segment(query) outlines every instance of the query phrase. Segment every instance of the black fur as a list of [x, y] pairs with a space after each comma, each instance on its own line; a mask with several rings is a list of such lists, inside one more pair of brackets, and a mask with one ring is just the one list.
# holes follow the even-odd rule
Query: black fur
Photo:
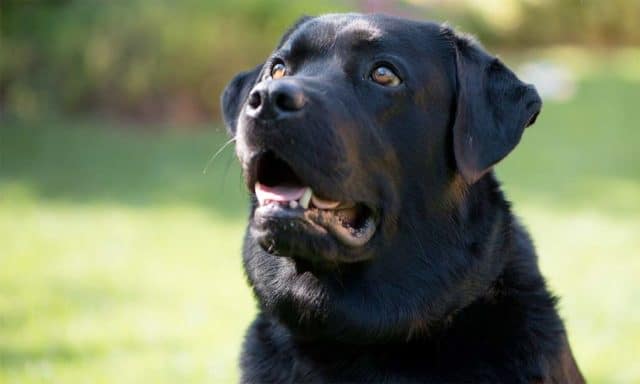
[[[518, 224], [490, 169], [518, 144], [525, 127], [533, 123], [542, 104], [534, 88], [519, 81], [513, 73], [469, 38], [459, 36], [445, 26], [378, 15], [347, 14], [304, 19], [288, 31], [267, 63], [235, 77], [223, 94], [224, 119], [230, 132], [237, 137], [237, 150], [250, 191], [256, 181], [254, 158], [269, 150], [285, 161], [313, 191], [336, 200], [360, 202], [374, 208], [379, 220], [376, 235], [363, 247], [348, 247], [330, 237], [311, 236], [304, 223], [298, 221], [263, 223], [255, 218], [255, 195], [243, 249], [245, 272], [260, 304], [260, 313], [248, 331], [241, 358], [242, 382], [327, 382], [558, 383], [583, 381], [571, 354], [563, 325], [537, 265], [535, 250], [525, 230]], [[278, 82], [304, 91], [305, 103], [303, 108], [266, 121], [246, 113], [249, 91], [266, 76], [275, 58], [286, 63], [288, 74]], [[393, 68], [402, 80], [402, 85], [391, 89], [372, 82], [368, 76], [378, 62]]]

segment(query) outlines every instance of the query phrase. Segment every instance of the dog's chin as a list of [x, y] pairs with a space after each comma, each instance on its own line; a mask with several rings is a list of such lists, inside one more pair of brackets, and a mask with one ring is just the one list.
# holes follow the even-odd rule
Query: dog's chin
[[316, 265], [330, 266], [339, 263], [355, 263], [369, 259], [372, 255], [370, 244], [375, 240], [377, 222], [372, 211], [367, 208], [357, 206], [349, 210], [352, 215], [359, 215], [358, 226], [351, 227], [340, 215], [332, 210], [325, 210], [312, 207], [305, 209], [299, 206], [291, 208], [288, 204], [273, 203], [256, 206], [249, 229], [251, 235], [264, 250], [271, 255], [289, 257], [310, 262]]

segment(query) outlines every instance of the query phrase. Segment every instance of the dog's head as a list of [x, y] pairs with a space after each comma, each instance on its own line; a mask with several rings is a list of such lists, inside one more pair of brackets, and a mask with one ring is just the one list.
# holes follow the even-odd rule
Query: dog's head
[[471, 229], [467, 222], [466, 201], [485, 174], [517, 145], [525, 127], [533, 123], [542, 104], [534, 88], [519, 81], [511, 71], [468, 38], [457, 35], [445, 26], [378, 15], [346, 14], [303, 19], [290, 29], [264, 64], [235, 77], [225, 90], [222, 101], [225, 123], [236, 140], [236, 148], [253, 201], [245, 245], [245, 268], [264, 310], [303, 332], [357, 339], [413, 332], [439, 319], [488, 288], [501, 262], [468, 255]]

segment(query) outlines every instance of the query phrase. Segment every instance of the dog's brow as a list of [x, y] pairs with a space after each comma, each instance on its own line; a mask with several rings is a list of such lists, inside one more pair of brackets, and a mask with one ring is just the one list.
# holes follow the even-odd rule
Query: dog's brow
[[306, 57], [318, 53], [326, 52], [332, 45], [334, 39], [328, 36], [304, 34], [298, 34], [292, 38], [289, 42], [282, 47], [281, 51], [288, 56], [300, 58], [301, 57]]
[[382, 45], [382, 39], [377, 36], [368, 35], [363, 31], [356, 31], [348, 38], [348, 42], [349, 41], [352, 49], [357, 49], [362, 48]]

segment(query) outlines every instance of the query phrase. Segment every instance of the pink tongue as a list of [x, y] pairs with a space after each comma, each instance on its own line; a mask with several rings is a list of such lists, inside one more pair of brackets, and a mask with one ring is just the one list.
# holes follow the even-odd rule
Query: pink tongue
[[303, 195], [307, 187], [283, 186], [278, 186], [270, 187], [256, 182], [254, 190], [260, 205], [263, 205], [264, 202], [268, 200], [275, 201], [290, 201], [299, 200]]

